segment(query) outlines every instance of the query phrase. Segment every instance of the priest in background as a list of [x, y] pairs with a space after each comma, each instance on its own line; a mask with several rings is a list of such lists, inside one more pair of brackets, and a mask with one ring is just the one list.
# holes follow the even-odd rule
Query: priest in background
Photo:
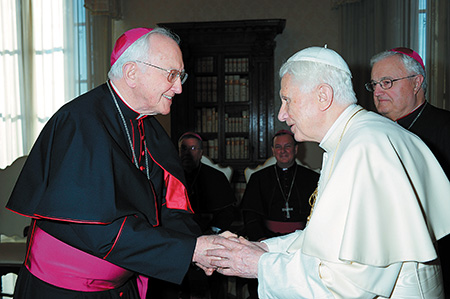
[[[256, 241], [293, 232], [304, 228], [310, 209], [308, 201], [310, 196], [316, 188], [319, 176], [316, 172], [298, 164], [295, 159], [298, 152], [298, 144], [295, 140], [292, 132], [285, 130], [279, 130], [272, 139], [272, 153], [276, 160], [275, 164], [262, 169], [252, 174], [248, 183], [242, 200], [241, 207], [246, 235], [250, 241]], [[257, 280], [249, 280], [248, 285], [250, 298], [257, 298]]]

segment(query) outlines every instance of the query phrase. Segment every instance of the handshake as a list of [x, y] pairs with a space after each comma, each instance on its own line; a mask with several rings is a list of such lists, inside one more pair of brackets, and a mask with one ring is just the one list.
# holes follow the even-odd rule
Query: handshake
[[259, 242], [251, 242], [230, 232], [227, 231], [219, 235], [206, 235], [198, 237], [192, 261], [198, 266], [205, 271], [206, 275], [211, 275], [215, 271], [228, 276], [237, 276], [245, 278], [257, 278], [258, 270], [258, 263], [260, 256], [268, 250], [267, 245]]

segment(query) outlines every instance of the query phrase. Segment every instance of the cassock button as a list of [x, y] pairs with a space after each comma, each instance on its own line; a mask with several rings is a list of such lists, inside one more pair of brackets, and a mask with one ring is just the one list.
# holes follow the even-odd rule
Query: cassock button
[[143, 171], [145, 170], [145, 167], [144, 166], [140, 166], [140, 170]]

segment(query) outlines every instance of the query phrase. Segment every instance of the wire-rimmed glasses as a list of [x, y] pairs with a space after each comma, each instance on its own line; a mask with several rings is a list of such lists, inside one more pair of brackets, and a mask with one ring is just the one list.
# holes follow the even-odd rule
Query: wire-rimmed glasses
[[172, 83], [173, 84], [177, 79], [179, 77], [181, 81], [181, 84], [183, 84], [186, 80], [188, 76], [188, 74], [184, 71], [186, 70], [179, 71], [175, 69], [165, 69], [160, 67], [143, 61], [137, 60], [135, 61], [138, 62], [164, 71], [168, 72], [168, 76], [167, 78], [168, 82]]
[[384, 78], [378, 82], [373, 80], [372, 80], [364, 85], [367, 91], [372, 92], [375, 90], [377, 84], [381, 85], [380, 86], [383, 90], [387, 90], [391, 88], [393, 86], [393, 82], [405, 79], [411, 78], [417, 76], [417, 74], [413, 74], [415, 75], [412, 75], [405, 77], [393, 79], [388, 78]]

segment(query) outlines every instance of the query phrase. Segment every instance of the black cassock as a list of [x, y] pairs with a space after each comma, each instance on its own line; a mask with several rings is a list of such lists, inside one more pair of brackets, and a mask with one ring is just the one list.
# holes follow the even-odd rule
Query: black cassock
[[195, 214], [194, 218], [200, 226], [203, 233], [207, 234], [211, 232], [211, 227], [219, 228], [222, 230], [229, 230], [234, 219], [234, 205], [236, 201], [233, 189], [231, 187], [229, 182], [223, 173], [201, 162], [200, 166], [191, 173], [185, 173], [187, 181], [187, 187], [190, 201]]
[[[107, 84], [104, 84], [66, 104], [49, 120], [32, 149], [7, 205], [9, 209], [33, 218], [38, 226], [51, 235], [76, 248], [133, 272], [180, 284], [190, 265], [196, 242], [196, 238], [200, 232], [198, 225], [194, 222], [192, 211], [186, 193], [184, 173], [175, 147], [157, 120], [151, 116], [141, 116], [130, 108], [114, 93], [124, 118], [119, 113]], [[120, 294], [128, 298], [137, 298], [135, 279], [131, 279], [121, 288], [109, 291], [86, 293], [78, 293], [53, 287], [37, 279], [23, 267], [16, 285], [16, 298], [119, 298]], [[135, 165], [130, 143], [131, 139], [139, 169]], [[131, 138], [125, 132], [124, 120]]]
[[[250, 240], [258, 240], [262, 238], [273, 237], [280, 234], [275, 233], [267, 228], [265, 224], [266, 220], [281, 222], [305, 222], [310, 211], [309, 198], [317, 186], [319, 174], [305, 167], [295, 164], [285, 171], [275, 164], [253, 173], [247, 185], [242, 201], [241, 207], [243, 214], [246, 232]], [[295, 171], [296, 173], [288, 203], [289, 210], [286, 210], [286, 202], [292, 182]], [[281, 192], [281, 188], [283, 188], [284, 196]]]
[[415, 111], [402, 118], [397, 120], [398, 124], [419, 136], [427, 145], [436, 157], [447, 176], [450, 180], [450, 111], [435, 107], [426, 102], [422, 106], [418, 107]]

